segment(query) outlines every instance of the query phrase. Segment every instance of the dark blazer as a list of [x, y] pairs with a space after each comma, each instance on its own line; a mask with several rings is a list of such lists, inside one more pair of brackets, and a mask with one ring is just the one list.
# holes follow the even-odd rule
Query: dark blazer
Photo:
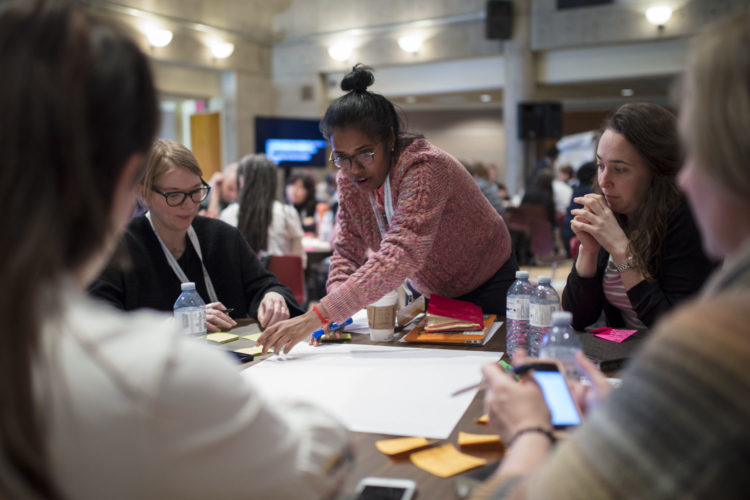
[[[198, 237], [206, 268], [215, 288], [219, 300], [228, 308], [235, 308], [231, 315], [236, 318], [257, 317], [257, 309], [265, 293], [272, 291], [280, 293], [285, 299], [292, 317], [304, 312], [296, 302], [290, 289], [279, 283], [274, 275], [265, 270], [244, 238], [237, 229], [219, 220], [197, 216], [192, 223]], [[181, 292], [181, 283], [169, 265], [155, 234], [145, 216], [140, 216], [133, 219], [123, 237], [122, 246], [130, 265], [130, 269], [125, 270], [113, 260], [90, 288], [90, 294], [104, 299], [124, 310], [143, 308], [171, 311], [175, 301]], [[196, 289], [206, 303], [210, 302], [199, 258], [188, 238], [185, 251], [178, 261], [188, 278], [196, 283]]]
[[[644, 280], [629, 290], [627, 295], [639, 319], [650, 328], [662, 314], [670, 310], [677, 304], [699, 291], [705, 281], [717, 265], [705, 256], [702, 249], [701, 238], [687, 204], [682, 203], [670, 217], [658, 272], [653, 280]], [[568, 279], [562, 298], [562, 308], [573, 313], [573, 327], [577, 330], [581, 330], [597, 321], [602, 311], [605, 313], [607, 326], [622, 327], [624, 323], [620, 311], [606, 300], [602, 285], [609, 254], [602, 248], [598, 254], [597, 271], [594, 277], [583, 278], [578, 275], [574, 264]]]

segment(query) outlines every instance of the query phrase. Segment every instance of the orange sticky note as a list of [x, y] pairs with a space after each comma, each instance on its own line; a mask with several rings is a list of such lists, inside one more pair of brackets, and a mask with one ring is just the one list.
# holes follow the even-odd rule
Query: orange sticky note
[[397, 438], [377, 441], [375, 444], [378, 450], [387, 455], [394, 455], [402, 453], [427, 446], [430, 442], [428, 440], [422, 437], [408, 437], [404, 438]]
[[458, 445], [463, 446], [478, 445], [500, 443], [500, 439], [499, 435], [489, 434], [476, 434], [459, 431], [458, 440]]
[[476, 422], [482, 424], [487, 424], [489, 421], [489, 415], [487, 414], [485, 414], [476, 419]]
[[455, 448], [451, 443], [445, 445], [431, 448], [413, 453], [410, 456], [412, 463], [424, 470], [440, 477], [446, 478], [454, 475], [480, 466], [486, 464], [486, 460], [462, 453]]

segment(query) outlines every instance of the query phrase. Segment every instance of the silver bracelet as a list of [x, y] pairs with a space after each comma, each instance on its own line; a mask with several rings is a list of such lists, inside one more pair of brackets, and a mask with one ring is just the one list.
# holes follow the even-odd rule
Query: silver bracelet
[[634, 263], [635, 265], [634, 259], [630, 256], [629, 256], [624, 263], [616, 266], [615, 268], [618, 273], [621, 273], [626, 270], [634, 268]]

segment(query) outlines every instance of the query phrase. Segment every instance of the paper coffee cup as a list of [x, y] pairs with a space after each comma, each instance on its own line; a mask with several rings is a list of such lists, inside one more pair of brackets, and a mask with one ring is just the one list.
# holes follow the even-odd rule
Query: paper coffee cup
[[393, 340], [395, 323], [398, 293], [395, 289], [394, 291], [390, 292], [377, 301], [367, 306], [368, 323], [370, 331], [370, 337], [371, 341], [382, 342]]

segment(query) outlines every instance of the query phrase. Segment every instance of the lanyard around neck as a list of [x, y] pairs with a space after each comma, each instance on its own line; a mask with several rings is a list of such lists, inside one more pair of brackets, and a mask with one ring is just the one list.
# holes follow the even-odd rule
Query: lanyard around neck
[[389, 229], [393, 216], [393, 209], [390, 186], [389, 177], [387, 176], [385, 181], [384, 194], [384, 205], [387, 221], [387, 226], [383, 221], [377, 206], [373, 193], [369, 193], [370, 204], [371, 203], [381, 236], [384, 240], [386, 231]]
[[[191, 224], [187, 231], [188, 236], [198, 256], [201, 263], [205, 284], [211, 302], [218, 302], [218, 297], [215, 291], [214, 287], [207, 270], [203, 262], [200, 244], [194, 229]], [[150, 211], [145, 214], [171, 268], [182, 283], [189, 282], [190, 280], [185, 273], [175, 258], [166, 246], [154, 226], [152, 221]]]

